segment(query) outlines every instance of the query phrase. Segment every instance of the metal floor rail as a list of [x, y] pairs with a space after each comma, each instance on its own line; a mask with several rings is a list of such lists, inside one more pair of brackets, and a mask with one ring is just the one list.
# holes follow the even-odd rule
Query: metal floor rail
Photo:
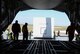
[[15, 41], [7, 40], [9, 41], [4, 41], [0, 43], [0, 47], [2, 47], [0, 51], [1, 51], [0, 54], [80, 54], [79, 52], [80, 50], [80, 42], [72, 42], [62, 41], [58, 41], [44, 40], [33, 40], [23, 41], [19, 40], [21, 41]]
[[[29, 49], [29, 45], [28, 47], [28, 49], [27, 47], [23, 54], [79, 54], [79, 50], [78, 46], [76, 46], [74, 47], [74, 44], [72, 46], [72, 43], [73, 43], [75, 42], [72, 42], [70, 45], [70, 42], [59, 41], [55, 41], [43, 40], [37, 40], [30, 44], [31, 45], [32, 45]], [[68, 46], [70, 46], [71, 46], [75, 48], [72, 48]], [[67, 46], [67, 44], [68, 44], [68, 45]], [[75, 49], [77, 50], [74, 50]]]

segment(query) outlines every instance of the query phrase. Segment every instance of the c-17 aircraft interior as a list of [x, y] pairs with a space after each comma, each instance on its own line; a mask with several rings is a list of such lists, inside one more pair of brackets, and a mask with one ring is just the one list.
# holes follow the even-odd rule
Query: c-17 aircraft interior
[[[80, 0], [0, 0], [1, 1], [0, 5], [1, 3], [1, 10], [0, 25], [0, 54], [80, 54]], [[18, 12], [20, 11], [31, 10], [29, 9], [42, 10], [55, 10], [57, 11], [66, 13], [66, 15], [67, 15], [70, 22], [70, 23], [74, 23], [74, 24], [73, 27], [72, 26], [69, 30], [72, 31], [74, 31], [70, 29], [74, 29], [72, 28], [74, 27], [78, 34], [77, 35], [79, 40], [71, 41], [64, 41], [54, 40], [54, 38], [42, 38], [38, 39], [40, 38], [37, 39], [37, 38], [34, 40], [16, 40], [12, 39], [14, 40], [8, 39], [4, 39], [2, 38], [3, 30], [4, 32], [7, 28], [13, 21]], [[72, 34], [70, 33], [70, 35], [74, 35]]]

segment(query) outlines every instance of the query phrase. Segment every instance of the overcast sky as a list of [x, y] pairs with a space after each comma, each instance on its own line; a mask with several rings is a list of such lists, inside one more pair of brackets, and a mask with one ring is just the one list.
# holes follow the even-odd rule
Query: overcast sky
[[33, 22], [33, 18], [38, 17], [36, 18], [41, 17], [49, 18], [47, 17], [52, 18], [54, 18], [54, 25], [57, 26], [68, 26], [70, 24], [69, 20], [67, 16], [64, 12], [61, 12], [53, 10], [38, 10], [30, 9], [32, 10], [20, 11], [18, 12], [15, 18], [12, 23], [14, 23], [16, 19], [17, 20], [18, 20], [20, 24], [24, 24], [26, 21], [28, 24], [32, 24]]

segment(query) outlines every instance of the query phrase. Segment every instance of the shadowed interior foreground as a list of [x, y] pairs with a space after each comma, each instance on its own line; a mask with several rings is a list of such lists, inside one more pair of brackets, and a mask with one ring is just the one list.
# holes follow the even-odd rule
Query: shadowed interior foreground
[[8, 41], [5, 40], [3, 41], [1, 41], [0, 45], [1, 51], [0, 49], [1, 52], [0, 53], [3, 54], [16, 54], [14, 53], [19, 54], [65, 54], [63, 53], [68, 54], [79, 54], [80, 46], [80, 42], [73, 42], [59, 41], [45, 40], [34, 40], [22, 41], [20, 40], [16, 41], [6, 40]]

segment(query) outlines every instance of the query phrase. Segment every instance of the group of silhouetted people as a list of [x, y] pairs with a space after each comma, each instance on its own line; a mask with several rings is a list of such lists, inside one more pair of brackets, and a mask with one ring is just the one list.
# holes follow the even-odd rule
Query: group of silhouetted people
[[[57, 36], [60, 36], [60, 31], [58, 29]], [[54, 36], [56, 36], [55, 30], [54, 32]]]
[[[17, 20], [16, 21], [12, 26], [12, 30], [14, 38], [14, 40], [18, 40], [19, 34], [21, 31], [20, 25], [19, 24]], [[72, 41], [73, 40], [76, 28], [74, 23], [71, 23], [70, 26], [69, 25], [66, 31], [66, 34], [68, 34], [69, 40], [70, 41]], [[23, 25], [22, 30], [23, 36], [23, 40], [26, 40], [24, 39], [28, 40], [28, 27], [27, 29], [28, 23], [25, 23], [25, 25]], [[58, 31], [58, 35], [61, 36], [59, 35], [60, 31]]]
[[[16, 20], [14, 24], [12, 26], [12, 31], [14, 38], [14, 40], [18, 40], [19, 34], [21, 31], [20, 25], [17, 20]], [[23, 40], [28, 40], [28, 28], [27, 27], [28, 23], [25, 23], [25, 25], [23, 25], [22, 30], [23, 36]]]

